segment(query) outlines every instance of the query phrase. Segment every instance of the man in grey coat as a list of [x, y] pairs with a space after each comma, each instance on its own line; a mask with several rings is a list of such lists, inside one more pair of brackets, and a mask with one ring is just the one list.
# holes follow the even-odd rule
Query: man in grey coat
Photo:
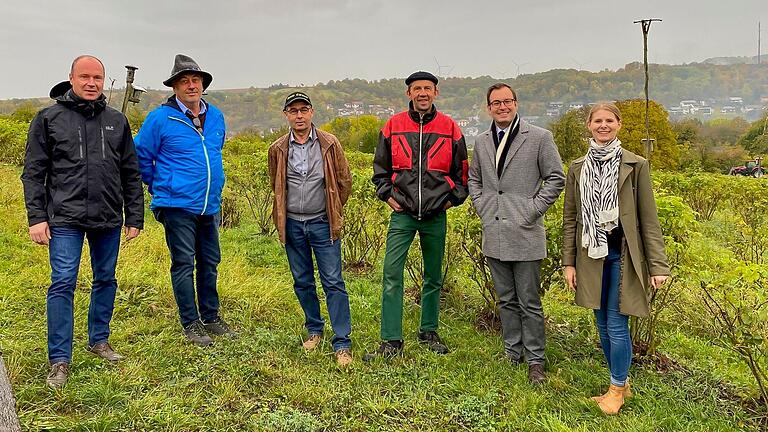
[[564, 175], [562, 163], [551, 133], [519, 119], [517, 95], [508, 84], [497, 83], [487, 90], [487, 109], [493, 120], [490, 129], [479, 135], [476, 140], [469, 173], [469, 193], [483, 224], [483, 252], [487, 259], [498, 296], [504, 343], [505, 354], [515, 363], [527, 360], [529, 381], [536, 384], [542, 383], [546, 377], [544, 370], [544, 347], [545, 341], [544, 318], [539, 290], [541, 260], [546, 257], [546, 240], [542, 216], [556, 200], [564, 187]]

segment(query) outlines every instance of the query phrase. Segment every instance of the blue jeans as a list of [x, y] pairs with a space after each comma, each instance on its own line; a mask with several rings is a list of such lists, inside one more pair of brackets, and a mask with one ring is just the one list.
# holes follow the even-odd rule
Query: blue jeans
[[88, 318], [88, 342], [91, 346], [108, 340], [110, 333], [109, 326], [112, 316], [117, 285], [115, 273], [120, 241], [121, 229], [85, 230], [69, 227], [51, 227], [51, 237], [49, 245], [49, 255], [51, 270], [51, 284], [47, 293], [48, 356], [50, 363], [65, 362], [70, 363], [72, 356], [74, 317], [74, 298], [84, 239], [88, 239], [93, 278]]
[[171, 280], [175, 298], [179, 311], [181, 325], [185, 327], [200, 319], [205, 322], [212, 322], [218, 320], [219, 302], [217, 287], [217, 267], [221, 259], [219, 240], [219, 231], [220, 213], [212, 215], [198, 215], [179, 208], [158, 208], [153, 211], [157, 220], [164, 225], [166, 241], [171, 257]]
[[632, 358], [632, 343], [629, 331], [629, 317], [620, 313], [619, 308], [619, 290], [621, 271], [621, 245], [617, 248], [611, 247], [603, 265], [601, 309], [595, 311], [596, 321], [602, 349], [609, 367], [612, 385], [622, 386], [626, 383]]
[[325, 293], [327, 306], [334, 334], [332, 341], [333, 349], [337, 350], [350, 347], [351, 320], [348, 296], [342, 276], [341, 245], [339, 240], [332, 241], [329, 223], [326, 215], [306, 221], [298, 221], [288, 218], [286, 222], [286, 251], [290, 268], [294, 281], [294, 290], [305, 315], [305, 326], [310, 334], [323, 334], [324, 322], [320, 312], [320, 306], [316, 290], [312, 257], [313, 250], [322, 286]]

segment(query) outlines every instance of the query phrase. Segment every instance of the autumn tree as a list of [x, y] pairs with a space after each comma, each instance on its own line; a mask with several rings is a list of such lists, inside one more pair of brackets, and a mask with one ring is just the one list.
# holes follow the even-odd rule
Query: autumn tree
[[[677, 169], [679, 165], [680, 149], [677, 142], [677, 136], [670, 123], [665, 109], [655, 101], [651, 101], [649, 107], [649, 120], [650, 137], [655, 140], [653, 146], [653, 151], [650, 158], [654, 169]], [[645, 139], [645, 101], [638, 99], [617, 102], [617, 105], [622, 114], [622, 127], [618, 135], [623, 147], [639, 155], [644, 155], [645, 151], [642, 139]]]
[[369, 153], [374, 153], [379, 140], [379, 132], [384, 125], [384, 121], [379, 119], [375, 116], [369, 115], [364, 115], [357, 117], [339, 117], [321, 126], [320, 128], [335, 135], [338, 138], [345, 150], [354, 150]]
[[753, 155], [764, 155], [768, 154], [768, 113], [763, 118], [754, 122], [739, 140], [739, 144], [742, 146]]
[[569, 111], [557, 120], [550, 124], [549, 128], [552, 132], [561, 157], [564, 163], [568, 164], [573, 160], [585, 154], [588, 147], [588, 133], [585, 126], [587, 113], [589, 108], [585, 108]]

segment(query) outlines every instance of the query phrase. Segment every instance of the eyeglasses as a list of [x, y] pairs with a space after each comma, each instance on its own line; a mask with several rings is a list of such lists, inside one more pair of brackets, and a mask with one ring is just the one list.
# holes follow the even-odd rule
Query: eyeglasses
[[196, 129], [201, 133], [203, 132], [202, 125], [202, 124], [199, 118], [197, 117], [193, 117], [192, 120], [192, 122]]
[[285, 110], [284, 111], [288, 114], [292, 115], [293, 116], [297, 115], [300, 111], [301, 114], [308, 114], [311, 109], [311, 107], [305, 106], [304, 107], [298, 108], [293, 108]]
[[506, 99], [502, 100], [495, 100], [490, 102], [489, 105], [490, 106], [494, 108], [498, 108], [503, 104], [508, 107], [511, 107], [516, 100], [517, 99]]

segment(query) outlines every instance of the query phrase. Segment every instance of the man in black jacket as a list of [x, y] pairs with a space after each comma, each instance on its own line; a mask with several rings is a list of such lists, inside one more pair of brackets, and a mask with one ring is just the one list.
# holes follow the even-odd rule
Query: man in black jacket
[[73, 61], [68, 82], [60, 83], [50, 91], [57, 104], [40, 111], [30, 125], [22, 179], [28, 217], [30, 238], [37, 244], [48, 245], [51, 269], [51, 282], [47, 296], [48, 351], [51, 368], [46, 383], [57, 388], [65, 384], [71, 363], [74, 319], [73, 302], [84, 238], [88, 239], [93, 277], [88, 322], [88, 351], [113, 363], [123, 358], [111, 348], [108, 340], [117, 284], [115, 277], [121, 227], [125, 225], [126, 241], [136, 238], [143, 227], [143, 193], [135, 151], [129, 124], [124, 115], [108, 106], [102, 93], [105, 73], [102, 61], [92, 56], [80, 56]]
[[410, 245], [418, 231], [422, 250], [424, 273], [421, 296], [421, 319], [418, 336], [419, 341], [438, 354], [448, 354], [448, 349], [437, 334], [443, 259], [447, 226], [446, 209], [463, 203], [468, 196], [467, 181], [468, 172], [467, 151], [464, 137], [458, 125], [448, 116], [438, 111], [433, 102], [438, 95], [438, 79], [431, 73], [420, 71], [409, 76], [405, 81], [410, 102], [408, 111], [397, 114], [388, 120], [381, 132], [373, 164], [373, 180], [379, 198], [393, 209], [388, 230], [383, 272], [381, 335], [382, 342], [377, 350], [364, 356], [363, 361], [369, 361], [377, 357], [390, 357], [402, 353], [403, 278], [404, 266]]

